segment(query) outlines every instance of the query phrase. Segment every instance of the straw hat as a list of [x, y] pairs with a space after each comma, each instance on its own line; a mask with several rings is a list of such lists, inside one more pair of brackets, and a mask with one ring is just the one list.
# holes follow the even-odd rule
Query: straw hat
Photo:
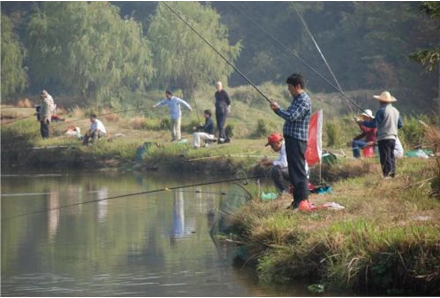
[[360, 115], [367, 117], [374, 119], [375, 117], [373, 115], [372, 111], [369, 109], [367, 109], [363, 111], [365, 112]]
[[395, 97], [391, 96], [391, 94], [387, 91], [383, 91], [380, 96], [378, 95], [373, 95], [374, 98], [380, 100], [382, 102], [390, 103], [391, 102], [395, 102], [397, 101]]

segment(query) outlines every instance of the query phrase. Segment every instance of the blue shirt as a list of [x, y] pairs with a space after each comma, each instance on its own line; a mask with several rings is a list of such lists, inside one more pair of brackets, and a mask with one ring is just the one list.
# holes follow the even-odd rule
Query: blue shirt
[[171, 99], [166, 98], [155, 105], [155, 107], [159, 106], [168, 105], [169, 109], [169, 114], [171, 119], [175, 120], [180, 118], [182, 114], [181, 115], [181, 110], [180, 106], [181, 104], [185, 106], [188, 110], [192, 111], [192, 109], [189, 104], [185, 101], [173, 95]]
[[284, 136], [294, 138], [303, 141], [308, 141], [308, 131], [311, 115], [311, 101], [308, 95], [304, 92], [294, 97], [290, 105], [287, 110], [279, 109], [274, 112], [285, 120], [283, 131]]

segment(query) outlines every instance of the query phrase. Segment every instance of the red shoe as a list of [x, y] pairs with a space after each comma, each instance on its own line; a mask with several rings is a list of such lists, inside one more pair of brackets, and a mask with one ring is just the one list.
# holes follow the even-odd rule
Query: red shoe
[[299, 205], [298, 209], [301, 211], [312, 211], [312, 207], [309, 201], [308, 200], [304, 200], [300, 202]]

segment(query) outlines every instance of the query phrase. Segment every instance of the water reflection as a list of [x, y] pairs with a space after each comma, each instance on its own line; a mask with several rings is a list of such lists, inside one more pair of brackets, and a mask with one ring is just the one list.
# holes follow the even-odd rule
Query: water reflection
[[[2, 216], [6, 217], [48, 209], [44, 212], [3, 222], [1, 240], [2, 295], [11, 296], [216, 296], [280, 295], [292, 294], [292, 291], [268, 290], [254, 283], [252, 279], [231, 267], [231, 260], [235, 247], [227, 246], [215, 247], [209, 236], [213, 211], [217, 207], [221, 193], [227, 191], [229, 185], [217, 185], [137, 196], [122, 199], [106, 200], [102, 199], [124, 193], [132, 193], [194, 183], [190, 180], [145, 176], [141, 180], [131, 175], [107, 174], [98, 173], [85, 175], [2, 177], [3, 192], [13, 196], [2, 196]], [[102, 201], [90, 204], [79, 203], [97, 199]], [[66, 208], [57, 208], [72, 204], [79, 204]], [[29, 196], [28, 193], [42, 194]]]
[[54, 190], [51, 190], [49, 195], [48, 204], [48, 236], [49, 240], [53, 240], [55, 238], [58, 228], [60, 215], [60, 211], [58, 208], [60, 207], [59, 200], [59, 192]]

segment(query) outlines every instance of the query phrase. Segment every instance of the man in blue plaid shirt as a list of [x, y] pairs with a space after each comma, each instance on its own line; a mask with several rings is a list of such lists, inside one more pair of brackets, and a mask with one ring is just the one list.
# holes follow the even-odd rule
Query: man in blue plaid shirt
[[294, 188], [293, 201], [290, 207], [293, 209], [297, 209], [302, 201], [306, 201], [302, 205], [308, 204], [303, 208], [309, 210], [308, 199], [309, 192], [307, 175], [305, 167], [305, 154], [307, 146], [308, 136], [308, 131], [311, 114], [311, 101], [309, 97], [305, 92], [305, 81], [303, 76], [295, 73], [288, 77], [286, 81], [289, 91], [293, 98], [291, 104], [287, 110], [282, 109], [275, 101], [270, 104], [271, 109], [279, 116], [285, 120], [283, 131], [285, 143], [290, 181]]

